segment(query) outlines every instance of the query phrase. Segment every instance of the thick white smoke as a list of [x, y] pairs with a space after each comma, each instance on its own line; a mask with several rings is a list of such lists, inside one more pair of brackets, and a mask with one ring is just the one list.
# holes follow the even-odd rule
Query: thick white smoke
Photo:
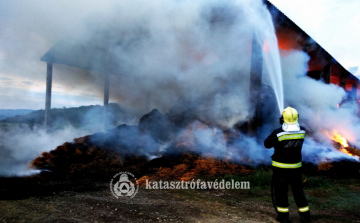
[[[297, 109], [300, 115], [299, 124], [303, 126], [312, 134], [306, 137], [303, 149], [303, 161], [314, 163], [347, 160], [359, 161], [359, 158], [348, 155], [334, 148], [332, 138], [334, 130], [346, 137], [353, 146], [359, 147], [359, 140], [360, 124], [356, 104], [352, 102], [338, 106], [346, 97], [346, 93], [343, 88], [330, 84], [326, 84], [322, 81], [318, 81], [307, 76], [309, 55], [301, 51], [288, 51], [282, 53], [281, 63], [284, 81], [284, 87], [285, 105], [293, 107]], [[211, 155], [223, 158], [233, 159], [243, 163], [248, 163], [256, 165], [261, 163], [265, 164], [270, 162], [270, 156], [274, 150], [266, 150], [256, 139], [241, 135], [230, 146], [222, 134], [215, 134], [216, 130], [212, 131], [208, 128], [197, 128], [191, 142], [196, 141], [199, 146], [195, 146], [198, 152], [204, 155]], [[272, 131], [267, 125], [261, 134], [265, 137]], [[275, 128], [280, 126], [272, 126]]]
[[186, 129], [180, 131], [176, 139], [177, 142], [184, 143], [183, 139], [189, 148], [190, 148], [195, 152], [203, 156], [210, 156], [230, 160], [233, 162], [250, 165], [269, 164], [271, 161], [271, 156], [273, 152], [273, 149], [266, 149], [258, 142], [256, 138], [246, 136], [238, 132], [234, 131], [230, 134], [236, 135], [231, 141], [224, 135], [223, 130], [213, 127], [206, 126], [202, 123], [195, 121], [189, 125]]
[[[47, 152], [53, 150], [58, 146], [66, 142], [72, 142], [74, 138], [81, 137], [103, 131], [104, 125], [103, 107], [95, 106], [82, 114], [82, 118], [78, 124], [81, 127], [75, 127], [68, 121], [56, 116], [56, 120], [52, 120], [54, 124], [47, 130], [41, 125], [32, 125], [13, 123], [2, 124], [0, 131], [0, 176], [19, 176], [30, 175], [36, 173], [28, 164], [43, 152]], [[108, 124], [109, 128], [122, 124], [126, 124], [130, 125], [138, 123], [139, 114], [131, 110], [126, 110], [120, 111], [115, 115], [113, 110], [108, 109]], [[128, 131], [128, 135], [120, 135], [118, 137], [124, 138], [124, 143], [130, 144], [132, 139], [129, 135], [133, 135], [135, 131]], [[145, 135], [141, 138], [148, 143], [150, 149], [150, 144], [154, 141], [150, 136]], [[69, 110], [74, 116], [78, 115], [76, 112]], [[133, 145], [137, 142], [133, 140]]]
[[338, 107], [338, 105], [342, 102], [346, 95], [344, 89], [332, 84], [326, 84], [322, 81], [318, 81], [306, 76], [307, 68], [307, 63], [309, 59], [308, 55], [303, 52], [298, 51], [286, 52], [282, 58], [282, 64], [284, 80], [285, 104], [293, 107], [297, 109], [300, 115], [300, 124], [307, 128], [313, 134], [311, 139], [308, 137], [305, 141], [304, 151], [308, 160], [314, 162], [318, 156], [318, 161], [324, 161], [324, 157], [329, 160], [346, 159], [357, 159], [343, 153], [333, 148], [331, 137], [335, 131], [347, 138], [352, 145], [359, 147], [360, 133], [360, 121], [357, 115], [357, 108], [355, 103], [351, 102]]
[[90, 132], [74, 128], [69, 126], [63, 129], [55, 131], [51, 133], [48, 132], [44, 129], [31, 129], [27, 126], [23, 125], [18, 125], [20, 126], [10, 128], [8, 131], [4, 130], [0, 131], [0, 176], [17, 176], [30, 175], [35, 172], [28, 167], [30, 162], [43, 152], [52, 150], [65, 142], [71, 142], [74, 137], [80, 137]]
[[[202, 119], [222, 127], [232, 127], [235, 123], [247, 121], [252, 115], [252, 102], [249, 102], [249, 75], [250, 71], [252, 39], [256, 38], [261, 44], [269, 35], [275, 36], [270, 14], [261, 1], [220, 1], [216, 0], [208, 1], [177, 1], [159, 0], [153, 1], [137, 0], [131, 1], [112, 2], [109, 10], [94, 13], [83, 25], [72, 30], [61, 44], [69, 45], [76, 44], [91, 48], [89, 54], [98, 56], [90, 57], [92, 67], [97, 70], [107, 70], [114, 73], [111, 77], [110, 99], [132, 107], [139, 107], [144, 113], [156, 108], [165, 113], [177, 104], [180, 99], [196, 104], [197, 115]], [[96, 76], [98, 93], [102, 87], [102, 76]], [[72, 61], [79, 61], [78, 57], [73, 57]]]

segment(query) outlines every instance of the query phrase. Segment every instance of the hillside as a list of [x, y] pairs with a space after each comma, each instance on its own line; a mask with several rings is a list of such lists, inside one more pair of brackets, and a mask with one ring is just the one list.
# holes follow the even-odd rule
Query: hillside
[[[51, 109], [49, 126], [56, 128], [69, 124], [75, 127], [86, 127], [86, 126], [99, 124], [103, 122], [103, 106], [96, 105], [84, 106], [69, 108], [55, 108]], [[44, 124], [44, 120], [45, 110], [38, 110], [25, 114], [21, 115], [17, 115], [0, 120], [0, 123], [17, 123], [28, 124], [29, 126], [40, 125]], [[108, 123], [115, 125], [119, 122], [124, 123], [128, 122], [136, 118], [135, 112], [121, 106], [115, 103], [110, 103], [108, 109], [109, 113], [108, 118]]]
[[35, 110], [25, 109], [0, 109], [0, 120], [4, 119], [18, 115], [24, 115], [29, 113]]

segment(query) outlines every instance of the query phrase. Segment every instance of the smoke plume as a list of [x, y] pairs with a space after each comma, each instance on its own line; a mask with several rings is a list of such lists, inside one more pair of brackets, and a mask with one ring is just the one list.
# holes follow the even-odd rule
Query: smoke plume
[[339, 107], [337, 106], [346, 98], [346, 93], [343, 88], [337, 86], [332, 84], [326, 84], [322, 81], [318, 81], [306, 76], [307, 67], [307, 63], [309, 59], [308, 55], [300, 51], [293, 51], [285, 53], [282, 59], [282, 65], [284, 80], [285, 104], [296, 108], [300, 115], [299, 122], [313, 134], [312, 136], [307, 138], [304, 146], [305, 160], [311, 162], [324, 161], [324, 157], [329, 160], [350, 159], [357, 159], [342, 153], [334, 149], [331, 140], [331, 135], [336, 131], [347, 138], [354, 146], [359, 147], [359, 137], [358, 133], [360, 130], [359, 118], [357, 115], [357, 105], [353, 102], [348, 102]]
[[[120, 102], [130, 107], [136, 107], [146, 113], [155, 107], [165, 113], [175, 106], [180, 101], [186, 101], [190, 109], [195, 109], [199, 117], [215, 125], [229, 128], [239, 122], [246, 122], [252, 115], [252, 106], [248, 96], [250, 90], [248, 86], [251, 58], [251, 45], [253, 37], [261, 43], [270, 34], [274, 37], [274, 30], [269, 13], [261, 1], [173, 1], [159, 0], [150, 2], [141, 0], [113, 3], [109, 10], [92, 15], [80, 26], [73, 30], [59, 42], [59, 48], [85, 48], [89, 56], [81, 58], [70, 50], [67, 56], [75, 63], [86, 64], [94, 70], [112, 73], [111, 80], [111, 100]], [[103, 77], [92, 72], [96, 84], [96, 91], [101, 92]]]
[[37, 172], [27, 168], [29, 163], [40, 154], [45, 151], [49, 151], [55, 148], [59, 145], [67, 141], [72, 141], [74, 136], [81, 136], [87, 133], [85, 131], [68, 126], [64, 129], [49, 133], [44, 129], [37, 129], [39, 128], [31, 129], [25, 125], [19, 125], [19, 126], [10, 128], [8, 131], [4, 130], [0, 131], [0, 176], [19, 176], [30, 175]]

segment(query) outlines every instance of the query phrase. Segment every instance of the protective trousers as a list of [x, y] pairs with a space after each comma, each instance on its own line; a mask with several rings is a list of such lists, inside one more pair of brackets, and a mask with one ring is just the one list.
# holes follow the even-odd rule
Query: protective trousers
[[287, 219], [289, 215], [288, 189], [288, 184], [290, 184], [296, 205], [297, 205], [300, 216], [306, 214], [304, 215], [309, 215], [309, 210], [308, 203], [303, 190], [302, 183], [302, 177], [301, 168], [296, 168], [290, 169], [274, 167], [273, 165], [273, 180], [275, 196], [275, 200], [278, 212], [280, 218]]

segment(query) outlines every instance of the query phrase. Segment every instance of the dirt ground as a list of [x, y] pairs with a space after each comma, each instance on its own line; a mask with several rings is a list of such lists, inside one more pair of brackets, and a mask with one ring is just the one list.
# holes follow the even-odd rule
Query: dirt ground
[[[133, 199], [125, 198], [116, 198], [111, 194], [108, 183], [94, 183], [91, 187], [77, 186], [71, 185], [44, 189], [39, 183], [39, 190], [27, 193], [25, 184], [20, 187], [4, 188], [0, 189], [0, 222], [275, 222], [276, 215], [271, 203], [270, 192], [261, 189], [239, 190], [151, 190], [140, 187], [138, 193]], [[312, 210], [313, 222], [360, 222], [359, 216], [330, 209], [331, 210]], [[295, 207], [292, 203], [290, 210], [291, 221], [295, 223], [300, 222]]]

